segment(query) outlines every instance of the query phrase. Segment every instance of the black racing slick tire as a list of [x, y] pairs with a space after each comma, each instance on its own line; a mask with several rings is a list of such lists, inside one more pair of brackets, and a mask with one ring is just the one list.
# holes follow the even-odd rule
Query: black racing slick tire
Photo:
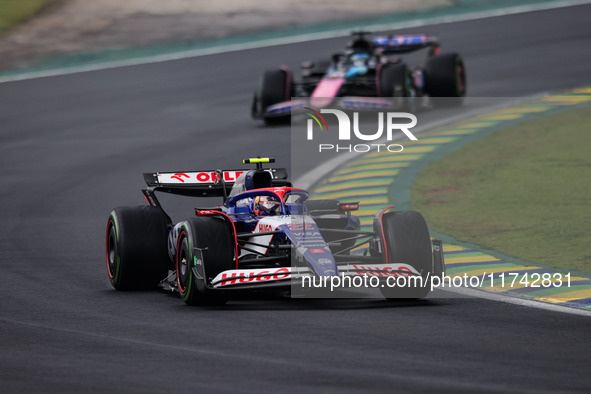
[[162, 209], [148, 206], [130, 206], [114, 208], [109, 216], [106, 233], [106, 253], [108, 276], [113, 287], [118, 290], [135, 290], [155, 288], [167, 275], [169, 262], [167, 243], [169, 219]]
[[252, 110], [253, 117], [261, 117], [267, 125], [283, 123], [289, 122], [291, 118], [289, 113], [283, 116], [277, 117], [269, 117], [264, 115], [269, 106], [282, 102], [287, 101], [291, 98], [291, 77], [287, 71], [282, 69], [265, 71], [259, 82], [259, 85], [253, 99]]
[[[461, 103], [462, 99], [466, 94], [466, 72], [464, 63], [462, 57], [456, 53], [434, 55], [428, 59], [425, 69], [425, 89], [427, 94], [432, 97], [438, 97], [455, 98], [455, 100], [450, 100], [450, 103], [455, 104]], [[437, 100], [444, 103], [444, 100]]]
[[412, 75], [410, 70], [406, 64], [386, 64], [381, 68], [379, 77], [379, 96], [384, 97], [410, 97], [412, 92]]
[[[406, 285], [406, 287], [386, 286], [380, 288], [383, 296], [388, 299], [409, 298], [413, 299], [422, 298], [428, 295], [430, 288], [427, 282], [433, 272], [432, 249], [428, 227], [422, 215], [415, 211], [395, 211], [385, 213], [382, 218], [384, 243], [389, 264], [401, 263], [410, 265], [421, 274], [423, 286]], [[380, 229], [373, 229], [379, 235]]]
[[215, 276], [224, 271], [235, 268], [234, 257], [236, 246], [230, 223], [219, 217], [197, 217], [185, 220], [182, 224], [178, 240], [176, 259], [176, 266], [178, 289], [182, 300], [189, 305], [222, 305], [228, 300], [224, 295], [210, 289], [208, 285]]

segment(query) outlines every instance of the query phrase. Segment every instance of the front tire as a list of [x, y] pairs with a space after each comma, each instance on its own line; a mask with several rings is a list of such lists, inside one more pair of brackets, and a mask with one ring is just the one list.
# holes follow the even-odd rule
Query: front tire
[[228, 222], [221, 218], [211, 217], [189, 218], [182, 223], [179, 235], [176, 257], [176, 265], [178, 289], [182, 300], [189, 305], [222, 305], [228, 300], [225, 296], [208, 288], [210, 281], [221, 272], [234, 268], [234, 252], [236, 247], [233, 235]]
[[286, 123], [291, 120], [291, 113], [278, 117], [273, 117], [265, 116], [268, 107], [281, 102], [288, 101], [291, 97], [291, 79], [289, 74], [286, 70], [278, 69], [279, 70], [266, 71], [260, 79], [258, 88], [253, 97], [252, 112], [253, 117], [257, 117], [262, 118], [267, 125]]
[[[389, 287], [387, 286], [380, 288], [383, 296], [388, 299], [401, 298], [413, 299], [426, 297], [430, 289], [426, 281], [433, 273], [433, 263], [430, 237], [427, 225], [422, 215], [415, 211], [394, 211], [383, 214], [382, 220], [384, 235], [384, 241], [388, 263], [391, 264], [395, 263], [408, 264], [417, 270], [421, 275], [424, 286]], [[380, 231], [377, 227], [374, 231], [381, 236]]]
[[167, 246], [169, 218], [162, 209], [148, 206], [132, 206], [114, 208], [109, 216], [106, 234], [106, 252], [108, 276], [113, 287], [118, 290], [134, 290], [155, 288], [158, 283], [167, 276], [169, 260]]

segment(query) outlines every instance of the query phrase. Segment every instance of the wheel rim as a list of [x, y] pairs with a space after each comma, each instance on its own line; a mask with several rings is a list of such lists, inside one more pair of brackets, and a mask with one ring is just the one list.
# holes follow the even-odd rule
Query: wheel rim
[[109, 223], [107, 235], [107, 265], [109, 277], [112, 279], [116, 279], [117, 269], [117, 256], [118, 258], [117, 249], [117, 243], [116, 234], [113, 222], [111, 220]]

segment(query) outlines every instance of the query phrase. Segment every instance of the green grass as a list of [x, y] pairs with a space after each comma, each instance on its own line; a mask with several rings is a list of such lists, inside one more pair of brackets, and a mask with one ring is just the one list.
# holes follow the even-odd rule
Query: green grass
[[483, 138], [443, 158], [421, 172], [412, 187], [412, 207], [424, 215], [431, 229], [453, 237], [459, 241], [477, 245], [511, 256], [539, 264], [591, 273], [591, 106], [581, 108], [518, 124]]
[[57, 0], [0, 0], [0, 35], [4, 34], [11, 28], [25, 21], [34, 15], [45, 5]]

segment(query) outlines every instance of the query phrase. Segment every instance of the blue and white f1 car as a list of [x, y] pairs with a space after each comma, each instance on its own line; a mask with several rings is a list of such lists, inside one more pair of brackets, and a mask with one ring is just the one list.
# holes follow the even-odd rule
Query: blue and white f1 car
[[[436, 99], [438, 103], [450, 103], [459, 104], [466, 93], [466, 70], [462, 57], [456, 53], [440, 53], [441, 48], [437, 38], [424, 35], [411, 35], [385, 36], [366, 39], [367, 32], [356, 32], [346, 51], [336, 52], [328, 59], [315, 62], [306, 61], [301, 64], [301, 78], [297, 81], [290, 69], [285, 66], [275, 70], [266, 71], [262, 76], [253, 97], [251, 112], [253, 119], [263, 119], [267, 124], [289, 120], [292, 113], [302, 111], [308, 106], [320, 108], [331, 104], [345, 109], [363, 109], [390, 108], [401, 101], [386, 98], [422, 97], [439, 98], [444, 97], [448, 100]], [[424, 67], [410, 67], [401, 55], [428, 48], [428, 57]]]
[[[360, 231], [360, 221], [352, 213], [360, 207], [358, 202], [341, 203], [335, 200], [309, 200], [307, 191], [293, 187], [287, 179], [287, 170], [278, 168], [264, 169], [262, 163], [272, 163], [275, 159], [255, 158], [243, 162], [257, 165], [255, 169], [144, 173], [148, 187], [142, 190], [149, 205], [114, 208], [110, 214], [106, 231], [106, 258], [108, 275], [113, 288], [127, 290], [159, 287], [179, 293], [184, 302], [191, 305], [207, 305], [224, 303], [235, 294], [251, 291], [266, 291], [289, 293], [291, 286], [307, 277], [322, 278], [337, 276], [369, 276], [384, 280], [390, 277], [420, 277], [426, 280], [431, 276], [441, 274], [444, 268], [441, 241], [431, 239], [424, 219], [418, 212], [383, 210], [376, 214], [372, 231]], [[222, 197], [223, 205], [207, 208], [195, 208], [195, 215], [174, 225], [157, 198], [156, 191], [194, 197]], [[386, 298], [419, 298], [427, 295], [430, 288], [426, 287], [400, 288], [384, 287], [380, 289]]]

